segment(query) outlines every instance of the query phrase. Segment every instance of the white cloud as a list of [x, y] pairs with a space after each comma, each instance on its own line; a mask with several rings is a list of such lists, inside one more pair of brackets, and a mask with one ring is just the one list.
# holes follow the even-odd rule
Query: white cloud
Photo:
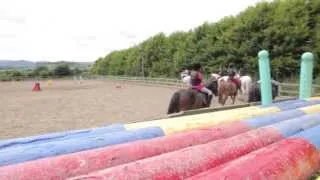
[[61, 60], [86, 61], [93, 61], [99, 57], [113, 50], [126, 48], [145, 39], [159, 32], [171, 33], [178, 30], [182, 30], [186, 31], [199, 25], [206, 21], [213, 22], [217, 21], [225, 16], [234, 15], [245, 9], [248, 5], [252, 5], [261, 0], [183, 0], [134, 0], [34, 0], [0, 0], [0, 59], [26, 59], [35, 61], [44, 60], [54, 61]]

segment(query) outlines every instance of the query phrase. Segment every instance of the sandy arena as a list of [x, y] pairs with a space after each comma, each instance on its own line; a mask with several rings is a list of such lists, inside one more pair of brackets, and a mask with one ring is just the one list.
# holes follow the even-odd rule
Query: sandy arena
[[[125, 123], [129, 122], [149, 120], [165, 116], [171, 95], [178, 89], [171, 87], [146, 86], [129, 83], [122, 83], [107, 81], [101, 81], [87, 80], [80, 84], [76, 81], [68, 80], [60, 80], [58, 81], [53, 81], [50, 88], [45, 80], [41, 83], [42, 92], [31, 92], [34, 81], [18, 82], [0, 82], [0, 118], [1, 122], [0, 131], [0, 139], [14, 138], [67, 130], [88, 128], [102, 126], [114, 123]], [[121, 84], [121, 88], [116, 88], [117, 84]], [[213, 102], [213, 106], [217, 106], [217, 102]]]

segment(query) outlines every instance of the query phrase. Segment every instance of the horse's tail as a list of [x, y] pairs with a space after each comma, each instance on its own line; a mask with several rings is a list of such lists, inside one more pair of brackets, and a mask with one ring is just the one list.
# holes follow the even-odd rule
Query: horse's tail
[[250, 86], [251, 88], [249, 90], [248, 97], [248, 101], [249, 103], [259, 101], [261, 101], [260, 96], [260, 90], [259, 86], [255, 83]]
[[172, 97], [170, 101], [170, 102], [167, 114], [170, 114], [179, 112], [179, 106], [180, 94], [177, 92], [175, 92]]
[[254, 91], [253, 87], [251, 91], [249, 91], [248, 96], [248, 103], [254, 102], [254, 92], [252, 91]]

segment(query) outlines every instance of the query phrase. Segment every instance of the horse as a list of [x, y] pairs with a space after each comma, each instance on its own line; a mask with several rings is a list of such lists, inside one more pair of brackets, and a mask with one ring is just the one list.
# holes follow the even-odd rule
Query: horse
[[[222, 80], [227, 81], [229, 80], [229, 76], [223, 75], [225, 76], [218, 75], [220, 74], [213, 73], [212, 72], [211, 77], [213, 77], [217, 79], [218, 79], [218, 88], [220, 85], [220, 83]], [[241, 88], [240, 87], [241, 92], [243, 92], [242, 89], [243, 89], [242, 87], [242, 83], [240, 74], [236, 73], [234, 77], [235, 79], [239, 79], [240, 80]], [[250, 80], [252, 79], [248, 76], [250, 79]], [[246, 80], [245, 78], [242, 80]]]
[[235, 102], [235, 99], [237, 95], [238, 89], [239, 89], [236, 84], [229, 79], [225, 80], [226, 79], [221, 79], [220, 82], [218, 86], [218, 94], [219, 98], [218, 102], [223, 105], [225, 105], [226, 101], [228, 98], [230, 96], [232, 100], [232, 104], [236, 103]]
[[[182, 89], [174, 93], [172, 97], [171, 98], [168, 109], [167, 114], [178, 113], [181, 111], [184, 111], [193, 109], [197, 109], [206, 107], [210, 107], [212, 98], [213, 97], [206, 94], [190, 88], [188, 89]], [[213, 78], [211, 78], [206, 82], [205, 86], [212, 91], [215, 96], [217, 96], [217, 79]]]
[[190, 73], [188, 69], [185, 70], [180, 73], [181, 79], [182, 82], [188, 85], [190, 85], [191, 78]]
[[[259, 82], [254, 82], [256, 83], [253, 83], [249, 91], [248, 101], [249, 103], [253, 102], [257, 102], [261, 101], [261, 95], [260, 86]], [[280, 83], [276, 81], [272, 80], [271, 85], [272, 83], [272, 99], [274, 100], [277, 95], [278, 97], [278, 90]]]
[[243, 95], [248, 95], [249, 93], [250, 88], [252, 83], [252, 81], [251, 77], [246, 75], [247, 76], [240, 76], [241, 87], [241, 91]]
[[[222, 76], [219, 74], [212, 73], [211, 76], [217, 79], [218, 89], [219, 102], [220, 104], [225, 105], [225, 103], [229, 96], [232, 98], [233, 104], [235, 103], [235, 99], [237, 95], [238, 90], [242, 93], [242, 88], [241, 78], [239, 73], [236, 73], [234, 77], [236, 79], [234, 80], [239, 80], [238, 85], [236, 83], [229, 79], [229, 76]], [[238, 87], [239, 86], [241, 87]]]
[[186, 84], [186, 85], [190, 85], [191, 77], [190, 75], [187, 75], [182, 78], [182, 82]]
[[235, 78], [239, 79], [240, 81], [241, 88], [240, 86], [241, 91], [240, 91], [242, 95], [248, 95], [250, 87], [251, 87], [252, 82], [252, 78], [248, 75], [241, 76], [239, 71], [237, 74], [236, 72]]
[[218, 79], [222, 76], [220, 74], [212, 73], [211, 72], [211, 77]]

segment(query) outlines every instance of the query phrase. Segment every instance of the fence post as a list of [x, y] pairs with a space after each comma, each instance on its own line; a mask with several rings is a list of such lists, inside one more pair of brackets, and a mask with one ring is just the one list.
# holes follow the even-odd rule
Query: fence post
[[277, 96], [280, 97], [281, 95], [282, 87], [281, 83], [278, 87], [278, 92]]
[[268, 105], [272, 103], [272, 92], [271, 85], [270, 68], [269, 55], [268, 51], [264, 50], [263, 50], [258, 53], [259, 60], [258, 58], [259, 66], [260, 83], [261, 95], [261, 101], [262, 105]]
[[300, 78], [299, 97], [301, 99], [310, 98], [312, 95], [312, 84], [313, 66], [313, 62], [314, 58], [312, 53], [308, 52], [307, 52], [303, 54], [301, 58], [301, 65]]

